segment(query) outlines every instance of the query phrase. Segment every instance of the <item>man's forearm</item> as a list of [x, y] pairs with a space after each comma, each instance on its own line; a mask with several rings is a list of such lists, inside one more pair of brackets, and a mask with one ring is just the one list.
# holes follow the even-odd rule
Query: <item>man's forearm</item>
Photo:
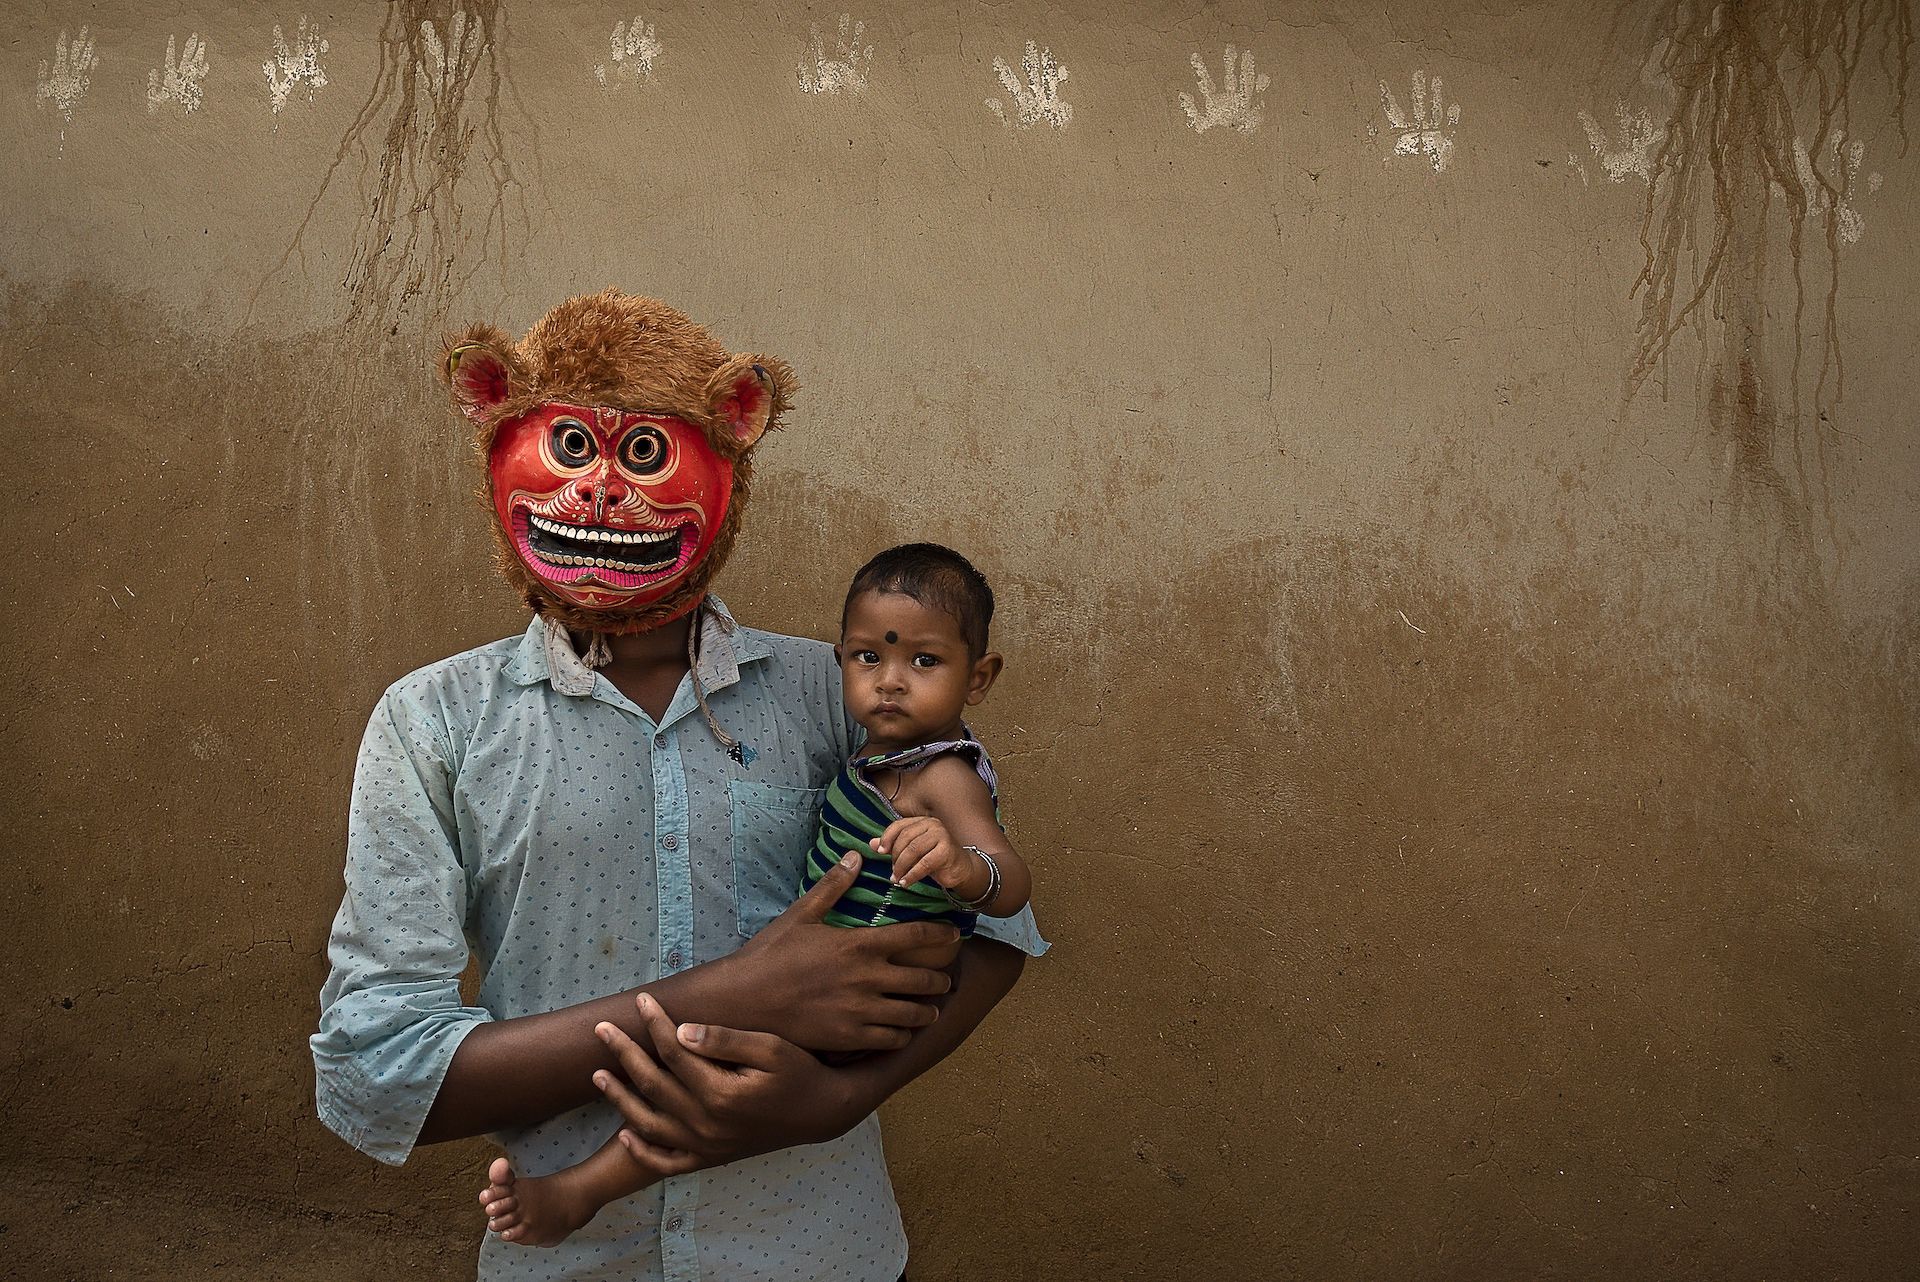
[[[819, 920], [857, 876], [857, 861], [839, 866], [745, 946], [724, 957], [644, 985], [561, 1010], [478, 1025], [456, 1051], [418, 1140], [424, 1144], [538, 1122], [597, 1098], [591, 1074], [617, 1062], [592, 1030], [606, 1022], [637, 1038], [643, 1026], [634, 998], [643, 991], [682, 1021], [775, 1034], [811, 1050], [838, 1051], [911, 1047], [911, 1032], [936, 1021], [935, 1001], [953, 986], [945, 969], [960, 944], [951, 925], [923, 921], [854, 930], [825, 925]], [[978, 1011], [967, 1016], [956, 1046], [1012, 982], [1009, 976]], [[901, 1079], [911, 1078], [953, 1047], [918, 1052], [933, 1057]], [[992, 987], [995, 967], [989, 966], [980, 987]]]
[[828, 1066], [802, 1048], [778, 1036], [684, 1020], [651, 1002], [642, 1017], [644, 1041], [618, 1033], [608, 1034], [621, 1072], [604, 1076], [604, 1092], [628, 1124], [622, 1140], [637, 1159], [665, 1154], [694, 1155], [697, 1166], [714, 1166], [782, 1148], [824, 1142], [846, 1133], [902, 1086], [930, 1068], [963, 1042], [1019, 978], [1025, 955], [1006, 945], [976, 938], [963, 946], [954, 962], [955, 981], [934, 1023], [920, 1028], [903, 1047], [839, 1067]]
[[652, 994], [665, 1008], [687, 1012], [684, 1019], [756, 1028], [758, 1006], [744, 987], [746, 977], [729, 956], [635, 988], [560, 1010], [480, 1024], [467, 1035], [457, 1050], [419, 1136], [419, 1143], [435, 1143], [538, 1122], [599, 1098], [590, 1078], [596, 1069], [616, 1067], [615, 1059], [592, 1030], [601, 1022], [611, 1023], [634, 1036], [641, 1029], [634, 998], [641, 990]]
[[901, 1088], [924, 1073], [964, 1043], [996, 1005], [1012, 989], [1023, 971], [1026, 955], [1014, 947], [977, 936], [963, 943], [956, 963], [954, 988], [940, 1000], [940, 1016], [935, 1022], [916, 1031], [911, 1042], [903, 1049], [870, 1055], [843, 1068], [872, 1100], [865, 1111], [870, 1111]]

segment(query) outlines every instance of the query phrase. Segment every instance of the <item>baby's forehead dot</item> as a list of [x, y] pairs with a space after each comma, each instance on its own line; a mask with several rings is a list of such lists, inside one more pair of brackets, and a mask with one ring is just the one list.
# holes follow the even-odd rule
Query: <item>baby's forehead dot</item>
[[898, 635], [896, 631], [889, 630], [885, 635], [885, 640], [890, 644], [894, 644], [898, 642]]

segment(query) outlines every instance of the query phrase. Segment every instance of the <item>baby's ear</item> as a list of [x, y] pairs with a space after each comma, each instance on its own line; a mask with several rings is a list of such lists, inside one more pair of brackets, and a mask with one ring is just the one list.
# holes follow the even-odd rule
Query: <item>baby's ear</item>
[[446, 338], [439, 373], [450, 390], [455, 407], [476, 425], [485, 425], [500, 405], [527, 390], [528, 379], [508, 336], [491, 325], [476, 324], [461, 334]]
[[751, 450], [768, 429], [779, 426], [779, 418], [790, 403], [795, 386], [791, 367], [777, 358], [741, 354], [724, 364], [710, 379], [706, 388], [710, 415], [719, 426], [725, 443], [736, 460]]
[[965, 701], [968, 706], [978, 705], [985, 698], [1003, 669], [1003, 656], [998, 652], [988, 651], [973, 665]]

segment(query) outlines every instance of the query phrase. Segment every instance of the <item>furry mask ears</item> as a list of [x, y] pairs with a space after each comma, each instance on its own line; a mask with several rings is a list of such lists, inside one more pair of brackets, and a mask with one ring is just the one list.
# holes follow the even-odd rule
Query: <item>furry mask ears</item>
[[462, 335], [451, 337], [444, 343], [440, 374], [450, 389], [456, 409], [477, 425], [486, 425], [500, 405], [524, 391], [527, 380], [509, 340], [505, 334], [489, 326], [474, 326]]
[[786, 407], [794, 379], [790, 369], [783, 360], [746, 355], [733, 357], [712, 375], [707, 384], [706, 394], [711, 418], [727, 452], [737, 459], [752, 449], [767, 429], [778, 425], [777, 420]]

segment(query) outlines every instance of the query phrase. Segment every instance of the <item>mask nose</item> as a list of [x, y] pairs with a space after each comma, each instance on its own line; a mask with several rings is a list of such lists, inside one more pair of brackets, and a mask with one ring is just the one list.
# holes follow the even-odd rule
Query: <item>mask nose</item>
[[593, 524], [603, 524], [607, 510], [620, 504], [628, 496], [628, 487], [620, 480], [603, 476], [582, 478], [574, 486], [577, 499], [591, 509]]

